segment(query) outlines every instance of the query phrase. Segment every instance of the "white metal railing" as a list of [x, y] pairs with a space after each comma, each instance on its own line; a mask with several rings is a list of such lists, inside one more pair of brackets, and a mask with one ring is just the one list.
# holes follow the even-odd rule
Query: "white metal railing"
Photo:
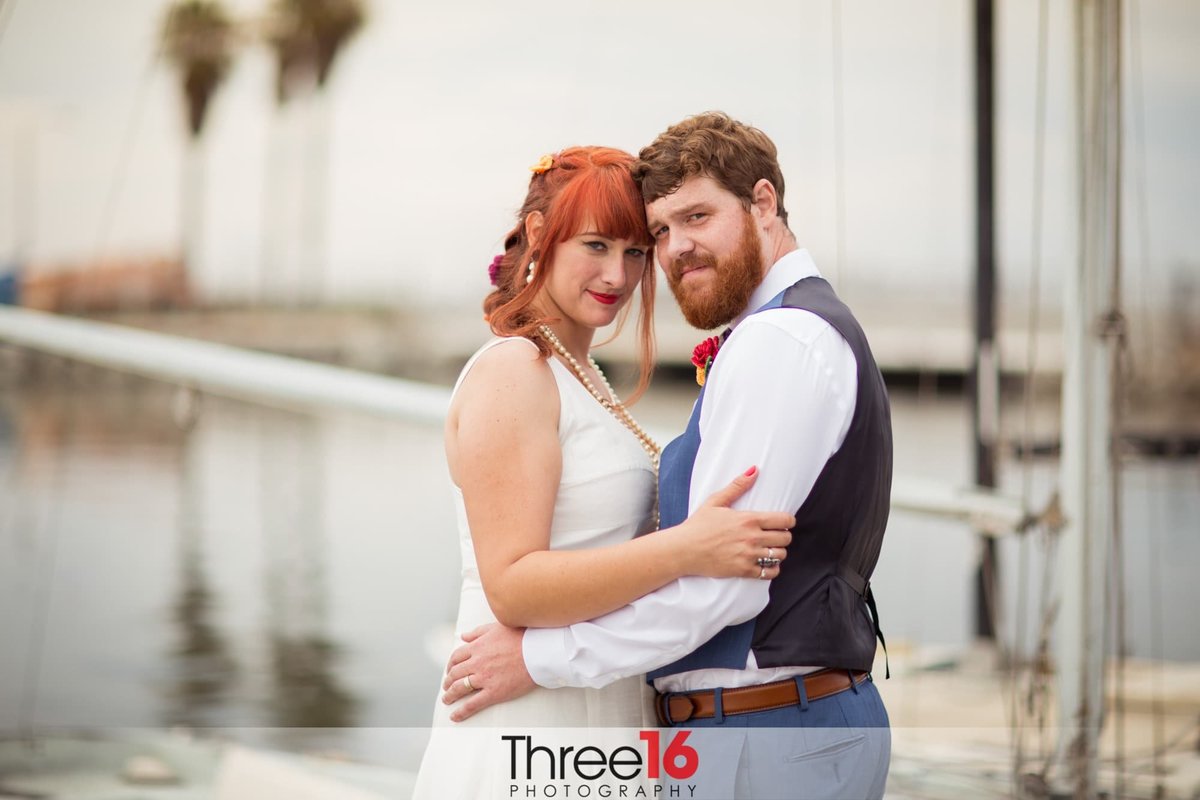
[[32, 349], [161, 380], [213, 394], [298, 410], [333, 409], [351, 410], [438, 424], [443, 423], [451, 394], [446, 388], [193, 339], [0, 305], [0, 340]]
[[975, 532], [991, 536], [998, 536], [1015, 532], [1027, 518], [1018, 500], [991, 489], [975, 486], [956, 486], [931, 480], [909, 478], [893, 475], [891, 503], [893, 509], [915, 512], [956, 519], [969, 524]]
[[[172, 383], [213, 394], [298, 410], [352, 410], [440, 426], [444, 421], [451, 392], [442, 387], [193, 339], [0, 305], [0, 341]], [[898, 477], [893, 481], [892, 508], [962, 520], [983, 533], [998, 535], [1014, 531], [1024, 517], [1019, 502], [990, 490], [974, 487], [957, 487], [937, 482]], [[651, 431], [660, 441], [671, 438], [660, 431]]]

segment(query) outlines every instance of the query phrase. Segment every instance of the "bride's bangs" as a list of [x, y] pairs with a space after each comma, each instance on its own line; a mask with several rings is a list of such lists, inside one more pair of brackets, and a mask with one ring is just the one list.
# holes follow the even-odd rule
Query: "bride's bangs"
[[590, 221], [595, 227], [596, 232], [612, 239], [624, 239], [647, 243], [652, 241], [648, 230], [643, 201], [627, 165], [611, 164], [589, 170], [565, 187], [558, 198], [557, 208], [558, 224], [553, 226], [562, 232], [562, 240], [577, 234]]

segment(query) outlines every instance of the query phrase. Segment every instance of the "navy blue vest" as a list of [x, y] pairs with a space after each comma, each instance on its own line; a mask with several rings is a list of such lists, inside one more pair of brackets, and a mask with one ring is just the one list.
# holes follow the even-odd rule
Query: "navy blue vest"
[[[758, 310], [784, 307], [808, 310], [828, 322], [849, 344], [857, 363], [857, 396], [850, 427], [841, 448], [828, 460], [799, 511], [787, 559], [782, 563], [780, 576], [771, 583], [769, 604], [755, 619], [726, 628], [688, 656], [649, 674], [648, 679], [703, 668], [743, 669], [751, 647], [760, 668], [803, 665], [870, 671], [874, 660], [876, 636], [882, 640], [869, 580], [878, 558], [889, 510], [892, 469], [891, 413], [886, 388], [860, 325], [824, 279], [812, 277], [801, 280]], [[702, 388], [685, 432], [665, 447], [660, 462], [660, 511], [662, 528], [680, 524], [688, 515], [691, 474], [700, 441], [699, 420], [704, 397]], [[736, 425], [738, 420], [722, 420], [715, 424]]]

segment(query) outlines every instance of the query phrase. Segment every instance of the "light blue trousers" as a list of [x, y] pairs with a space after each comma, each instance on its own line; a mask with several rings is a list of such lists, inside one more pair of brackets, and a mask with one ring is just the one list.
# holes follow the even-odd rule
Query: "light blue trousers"
[[686, 742], [699, 752], [699, 767], [693, 777], [668, 782], [664, 796], [710, 800], [781, 800], [831, 798], [838, 800], [872, 800], [883, 797], [890, 759], [891, 737], [888, 716], [878, 692], [870, 678], [857, 687], [814, 701], [775, 710], [685, 722], [680, 728], [692, 731]]

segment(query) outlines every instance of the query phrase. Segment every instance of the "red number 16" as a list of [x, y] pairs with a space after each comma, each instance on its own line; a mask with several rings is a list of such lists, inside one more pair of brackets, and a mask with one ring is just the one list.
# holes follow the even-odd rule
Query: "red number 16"
[[[662, 766], [670, 778], [682, 780], [692, 777], [697, 772], [699, 761], [698, 751], [685, 743], [691, 731], [679, 731], [672, 737], [662, 758]], [[639, 738], [647, 743], [648, 778], [659, 779], [659, 758], [660, 730], [640, 731]], [[682, 767], [678, 762], [682, 759]]]

